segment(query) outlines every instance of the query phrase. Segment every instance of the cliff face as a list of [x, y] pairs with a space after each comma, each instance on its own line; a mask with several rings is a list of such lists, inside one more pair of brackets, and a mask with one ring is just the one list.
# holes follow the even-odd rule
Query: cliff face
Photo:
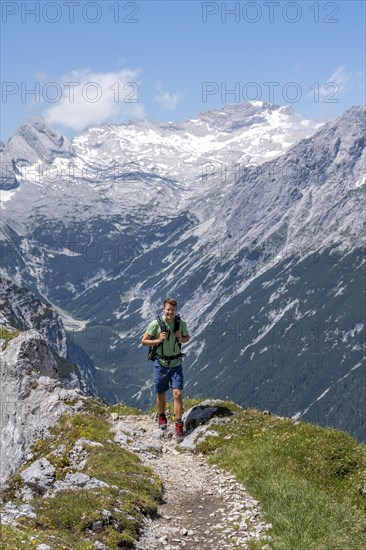
[[80, 408], [86, 397], [79, 388], [65, 388], [62, 383], [56, 361], [45, 339], [36, 330], [32, 329], [21, 333], [10, 341], [0, 353], [2, 409], [1, 420], [1, 460], [0, 483], [3, 484], [8, 476], [26, 460], [30, 445], [38, 439], [46, 437], [48, 428], [56, 423], [60, 416], [65, 413]]
[[54, 351], [61, 357], [66, 358], [67, 354], [66, 334], [63, 325], [62, 321], [57, 313], [49, 304], [43, 303], [35, 297], [33, 293], [27, 289], [21, 288], [9, 280], [4, 279], [0, 279], [0, 308], [1, 316], [0, 321], [22, 331], [27, 329], [34, 328], [40, 333], [50, 348]]
[[0, 483], [3, 484], [9, 475], [25, 461], [30, 447], [37, 439], [46, 437], [48, 428], [56, 423], [61, 415], [81, 408], [87, 396], [83, 391], [85, 375], [81, 372], [79, 367], [70, 361], [70, 354], [77, 353], [81, 361], [91, 360], [73, 344], [69, 345], [62, 321], [56, 311], [48, 304], [40, 302], [29, 290], [19, 287], [3, 278], [0, 282], [0, 360], [1, 376], [0, 380], [1, 410], [1, 453]]
[[74, 388], [80, 387], [85, 393], [94, 394], [94, 365], [85, 352], [76, 346], [66, 334], [61, 317], [50, 304], [41, 301], [30, 291], [15, 284], [9, 280], [0, 277], [0, 325], [7, 327], [12, 327], [21, 331], [35, 329], [40, 334], [55, 357], [63, 385]]

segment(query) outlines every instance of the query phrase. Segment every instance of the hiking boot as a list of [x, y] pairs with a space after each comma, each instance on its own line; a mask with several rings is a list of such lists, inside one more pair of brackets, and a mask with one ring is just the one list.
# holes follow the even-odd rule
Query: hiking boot
[[159, 428], [164, 429], [166, 429], [167, 425], [167, 419], [165, 413], [163, 413], [158, 415], [158, 422]]
[[184, 423], [181, 421], [177, 421], [175, 425], [176, 439], [179, 444], [183, 439], [184, 437]]

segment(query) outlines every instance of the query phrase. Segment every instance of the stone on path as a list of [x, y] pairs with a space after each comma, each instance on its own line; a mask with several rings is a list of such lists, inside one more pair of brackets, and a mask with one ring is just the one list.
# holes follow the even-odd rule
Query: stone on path
[[[222, 402], [209, 400], [204, 402], [186, 412], [184, 417], [193, 420], [197, 427], [191, 426], [188, 434], [180, 444], [176, 443], [174, 435], [174, 425], [171, 421], [165, 431], [157, 430], [155, 417], [139, 415], [124, 418], [122, 423], [116, 422], [112, 427], [116, 434], [116, 441], [121, 440], [121, 445], [131, 450], [136, 449], [141, 460], [158, 474], [164, 485], [164, 500], [159, 508], [157, 519], [147, 518], [140, 539], [135, 546], [135, 550], [146, 550], [184, 548], [188, 550], [233, 550], [238, 547], [247, 548], [250, 539], [268, 541], [265, 537], [270, 527], [263, 520], [257, 503], [246, 491], [243, 485], [232, 476], [220, 468], [209, 465], [204, 455], [196, 454], [196, 444], [199, 439], [208, 435], [217, 435], [212, 426], [222, 421], [214, 416]], [[128, 434], [131, 438], [125, 443], [120, 433]], [[154, 451], [160, 446], [161, 452]]]

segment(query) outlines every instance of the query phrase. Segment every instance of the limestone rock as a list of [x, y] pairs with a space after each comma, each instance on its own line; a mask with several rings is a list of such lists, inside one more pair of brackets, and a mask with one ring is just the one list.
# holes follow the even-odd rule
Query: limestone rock
[[89, 489], [97, 487], [109, 487], [109, 485], [102, 481], [83, 473], [72, 473], [68, 472], [63, 480], [59, 480], [54, 483], [54, 489], [51, 495], [52, 497], [58, 492], [64, 490], [74, 490], [80, 488]]
[[[0, 351], [2, 393], [6, 397], [2, 403], [2, 429], [1, 434], [2, 462], [0, 484], [4, 483], [9, 474], [21, 465], [27, 458], [30, 446], [37, 440], [48, 436], [48, 428], [54, 425], [62, 414], [79, 409], [86, 397], [81, 390], [64, 388], [58, 374], [56, 362], [46, 342], [37, 330], [31, 329], [10, 340], [5, 350]], [[67, 400], [75, 405], [67, 405]]]
[[48, 489], [52, 487], [55, 477], [55, 469], [53, 465], [45, 458], [40, 458], [34, 462], [27, 468], [20, 472], [20, 476], [23, 480], [26, 485], [32, 489], [34, 489], [37, 493], [44, 494]]
[[4, 506], [3, 510], [1, 514], [1, 524], [16, 524], [16, 519], [22, 516], [25, 516], [33, 518], [36, 517], [35, 510], [31, 505], [25, 504], [17, 505], [11, 502], [7, 502]]

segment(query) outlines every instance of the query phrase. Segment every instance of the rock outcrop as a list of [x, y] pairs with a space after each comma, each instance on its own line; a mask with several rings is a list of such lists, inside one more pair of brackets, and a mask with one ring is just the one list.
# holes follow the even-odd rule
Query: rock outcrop
[[22, 332], [8, 342], [0, 352], [1, 378], [1, 460], [0, 483], [4, 484], [8, 476], [14, 471], [27, 459], [30, 447], [36, 440], [47, 436], [48, 428], [56, 423], [60, 416], [69, 411], [81, 409], [86, 396], [79, 388], [64, 388], [56, 361], [46, 341], [38, 331], [32, 329]]
[[63, 385], [70, 388], [80, 387], [86, 394], [95, 394], [93, 378], [95, 369], [91, 360], [83, 350], [74, 344], [67, 334], [60, 316], [51, 304], [40, 300], [28, 289], [20, 287], [8, 279], [0, 278], [0, 325], [8, 329], [13, 328], [22, 331], [34, 329], [40, 334], [55, 357]]

